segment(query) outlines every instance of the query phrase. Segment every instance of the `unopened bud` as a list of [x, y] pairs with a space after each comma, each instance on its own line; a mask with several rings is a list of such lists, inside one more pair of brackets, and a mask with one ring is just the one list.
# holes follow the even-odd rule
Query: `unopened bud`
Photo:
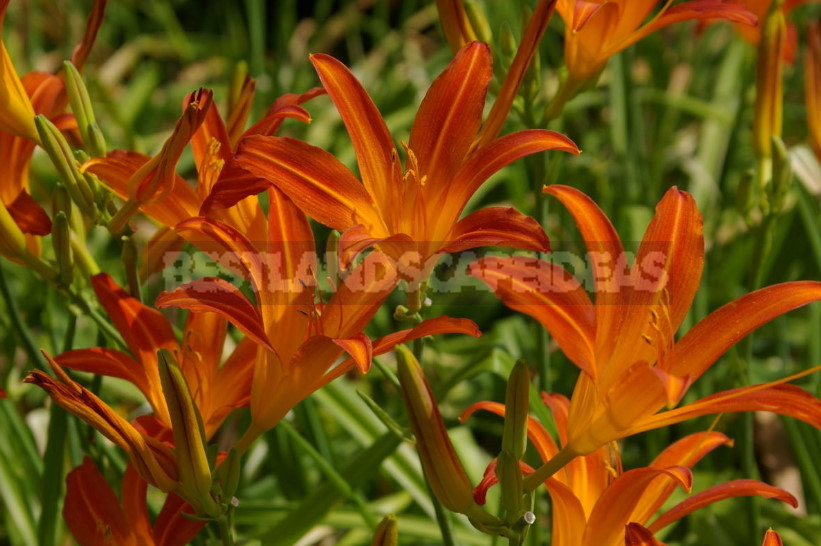
[[[91, 155], [97, 157], [105, 155], [105, 142], [96, 124], [96, 119], [87, 89], [81, 75], [70, 61], [64, 61], [63, 66], [63, 76], [70, 104], [76, 120], [84, 145]], [[92, 131], [96, 132], [93, 136]]]
[[130, 295], [138, 300], [141, 300], [141, 296], [139, 270], [139, 255], [136, 243], [132, 237], [126, 236], [121, 236], [122, 248], [121, 257], [125, 272]]
[[223, 501], [226, 499], [232, 499], [236, 493], [239, 485], [241, 470], [241, 463], [240, 465], [241, 456], [236, 449], [232, 449], [215, 471], [215, 480], [220, 483]]
[[782, 210], [788, 194], [791, 188], [793, 177], [793, 172], [789, 154], [781, 138], [773, 137], [772, 147], [773, 151], [773, 167], [772, 184], [770, 190], [770, 197], [771, 211], [777, 214]]
[[514, 366], [510, 374], [506, 391], [505, 410], [505, 416], [502, 446], [503, 451], [507, 451], [515, 457], [517, 461], [522, 459], [526, 448], [527, 440], [527, 423], [529, 408], [529, 396], [530, 380], [529, 371], [526, 363], [520, 359]]
[[783, 112], [783, 53], [786, 41], [786, 22], [781, 6], [784, 0], [773, 0], [770, 10], [763, 24], [762, 36], [758, 49], [758, 57], [756, 87], [756, 97], [754, 113], [753, 139], [754, 149], [757, 159], [770, 158], [772, 154], [772, 137], [781, 137]]
[[215, 517], [219, 516], [219, 508], [211, 496], [212, 477], [205, 446], [205, 436], [201, 418], [182, 372], [177, 365], [172, 354], [164, 349], [160, 349], [158, 356], [158, 367], [163, 392], [170, 416], [174, 440], [177, 463], [181, 483], [187, 498], [191, 497], [199, 506], [194, 507], [210, 516]]
[[371, 546], [396, 546], [398, 543], [398, 527], [395, 515], [389, 514], [384, 517], [375, 530], [371, 544]]
[[492, 31], [482, 7], [472, 0], [465, 0], [464, 5], [466, 14], [471, 27], [475, 35], [478, 40], [489, 44], [492, 40]]
[[71, 237], [69, 223], [66, 213], [60, 210], [55, 216], [52, 228], [52, 243], [58, 270], [60, 283], [66, 286], [70, 285], [73, 279], [74, 262], [71, 247]]

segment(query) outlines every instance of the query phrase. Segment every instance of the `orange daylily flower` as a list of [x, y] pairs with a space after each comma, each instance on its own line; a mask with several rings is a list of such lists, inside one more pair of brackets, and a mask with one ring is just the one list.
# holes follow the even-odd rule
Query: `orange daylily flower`
[[821, 22], [816, 22], [808, 27], [808, 44], [804, 59], [805, 101], [810, 144], [817, 158], [821, 161]]
[[[241, 231], [252, 240], [264, 240], [267, 228], [263, 211], [257, 199], [241, 199], [231, 208], [212, 208], [205, 203], [215, 187], [227, 189], [259, 185], [260, 181], [236, 164], [233, 153], [243, 139], [252, 135], [267, 135], [276, 133], [287, 117], [309, 123], [310, 115], [299, 105], [324, 92], [318, 87], [300, 95], [286, 94], [276, 100], [262, 119], [243, 132], [255, 90], [255, 81], [247, 77], [243, 85], [235, 108], [230, 111], [227, 123], [223, 120], [215, 104], [201, 108], [203, 117], [195, 131], [186, 138], [191, 144], [198, 175], [194, 188], [173, 172], [173, 183], [166, 182], [164, 198], [141, 204], [140, 209], [162, 226], [146, 247], [146, 256], [141, 273], [143, 277], [163, 267], [162, 259], [167, 258], [166, 251], [179, 249], [185, 243], [173, 230], [174, 226], [187, 219], [203, 214], [221, 221]], [[94, 158], [83, 166], [86, 170], [100, 177], [113, 192], [126, 199], [131, 195], [129, 181], [151, 161], [150, 157], [130, 151], [114, 150], [104, 158]], [[188, 94], [183, 103], [183, 112], [188, 111], [196, 99], [195, 94]]]
[[699, 284], [704, 258], [702, 220], [691, 195], [674, 188], [668, 191], [659, 204], [631, 267], [627, 263], [622, 245], [611, 223], [597, 206], [581, 192], [567, 186], [547, 186], [545, 192], [559, 199], [574, 217], [586, 243], [595, 282], [596, 304], [592, 303], [582, 285], [560, 266], [527, 257], [486, 258], [472, 265], [470, 273], [486, 282], [507, 306], [535, 317], [553, 336], [566, 355], [581, 371], [570, 404], [567, 441], [561, 455], [566, 458], [590, 453], [611, 441], [707, 414], [735, 411], [763, 410], [788, 415], [821, 427], [821, 401], [796, 386], [781, 384], [793, 378], [722, 392], [672, 410], [688, 389], [726, 350], [757, 328], [788, 311], [821, 299], [821, 283], [809, 281], [779, 284], [750, 293], [711, 313], [675, 343], [675, 333], [685, 316]]
[[70, 378], [62, 368], [49, 355], [45, 355], [57, 378], [53, 378], [47, 374], [38, 370], [31, 371], [23, 381], [32, 383], [46, 391], [57, 404], [93, 427], [128, 454], [139, 475], [147, 482], [166, 492], [177, 489], [180, 484], [176, 460], [171, 447], [137, 429], [90, 391]]
[[97, 546], [103, 544], [115, 544], [119, 546], [182, 546], [189, 543], [207, 522], [188, 518], [182, 514], [194, 515], [192, 508], [176, 494], [170, 492], [152, 527], [146, 504], [147, 483], [130, 464], [123, 475], [120, 500], [90, 458], [85, 458], [82, 464], [70, 472], [66, 478], [66, 495], [63, 513], [65, 523], [74, 538], [80, 546]]
[[[508, 207], [486, 207], [459, 220], [470, 197], [489, 176], [516, 159], [551, 148], [578, 153], [576, 146], [564, 136], [547, 130], [526, 130], [497, 138], [488, 143], [475, 143], [491, 73], [491, 55], [487, 46], [473, 41], [462, 48], [445, 71], [434, 82], [421, 105], [411, 130], [404, 170], [385, 122], [359, 81], [339, 60], [319, 53], [310, 58], [330, 98], [334, 102], [351, 137], [358, 162], [361, 181], [330, 153], [295, 139], [274, 137], [251, 137], [241, 144], [237, 159], [244, 168], [279, 188], [310, 216], [328, 226], [341, 231], [340, 250], [344, 262], [350, 262], [358, 252], [374, 244], [400, 264], [402, 277], [419, 282], [428, 276], [436, 254], [493, 244], [546, 251], [549, 242], [537, 222]], [[227, 207], [238, 198], [261, 189], [253, 186], [245, 192], [211, 196]]]
[[165, 349], [172, 353], [185, 377], [195, 403], [202, 417], [206, 438], [211, 438], [232, 409], [246, 406], [249, 402], [256, 347], [251, 340], [243, 340], [221, 366], [222, 354], [227, 331], [227, 321], [212, 313], [189, 313], [183, 329], [182, 343], [178, 343], [171, 324], [160, 312], [141, 303], [116, 284], [109, 275], [102, 273], [92, 277], [91, 282], [98, 299], [123, 337], [132, 355], [114, 349], [101, 347], [68, 351], [56, 357], [55, 361], [61, 366], [92, 373], [125, 379], [141, 390], [154, 411], [154, 415], [140, 417], [136, 421], [143, 429], [159, 440], [170, 440], [171, 421], [162, 388], [158, 366], [158, 350]]
[[[736, 480], [714, 486], [692, 495], [657, 516], [647, 525], [678, 486], [689, 492], [692, 485], [691, 467], [718, 446], [733, 444], [729, 437], [717, 432], [704, 432], [690, 435], [670, 445], [646, 467], [623, 471], [619, 454], [614, 444], [603, 446], [586, 455], [576, 457], [544, 482], [552, 501], [551, 509], [553, 521], [553, 546], [616, 546], [624, 544], [664, 544], [653, 537], [654, 533], [698, 509], [723, 499], [752, 495], [778, 499], [796, 506], [797, 500], [784, 490], [753, 480]], [[527, 425], [528, 437], [542, 460], [546, 463], [559, 453], [559, 448], [545, 428], [534, 417], [529, 417]], [[565, 446], [568, 439], [568, 412], [571, 404], [565, 396], [543, 394], [543, 400], [551, 409], [561, 441]], [[469, 407], [459, 419], [464, 420], [477, 410], [487, 410], [504, 417], [505, 405], [495, 402], [479, 402]], [[487, 489], [498, 481], [494, 473], [495, 460], [489, 467], [475, 493], [478, 501], [483, 504]], [[533, 469], [525, 468], [525, 473], [532, 473]]]
[[[441, 332], [459, 332], [479, 335], [474, 323], [467, 320], [442, 317], [426, 321], [413, 328], [394, 333], [372, 342], [362, 331], [399, 280], [390, 263], [385, 263], [382, 254], [373, 253], [343, 280], [327, 303], [315, 302], [312, 290], [316, 283], [312, 273], [317, 270], [313, 235], [307, 219], [279, 190], [270, 187], [268, 234], [264, 240], [251, 241], [242, 233], [228, 225], [215, 220], [198, 217], [187, 220], [176, 226], [176, 230], [201, 248], [217, 249], [213, 254], [224, 256], [230, 267], [241, 272], [255, 294], [253, 303], [235, 286], [219, 278], [200, 279], [159, 295], [157, 307], [177, 306], [196, 312], [212, 311], [228, 319], [259, 346], [252, 385], [250, 402], [252, 425], [239, 446], [242, 450], [259, 434], [275, 426], [294, 406], [311, 393], [356, 366], [363, 372], [367, 371], [372, 356], [386, 352], [398, 343]], [[349, 354], [351, 358], [334, 366], [343, 353]]]
[[687, 20], [720, 18], [739, 23], [755, 25], [757, 19], [745, 6], [717, 0], [690, 0], [671, 6], [672, 1], [665, 1], [660, 9], [654, 11], [659, 2], [655, 0], [559, 0], [557, 8], [565, 23], [565, 62], [572, 81], [579, 85], [598, 74], [610, 57], [658, 30], [671, 24]]
[[[19, 78], [12, 64], [4, 45], [0, 39], [0, 103], [4, 105], [0, 111], [0, 173], [3, 181], [0, 185], [0, 200], [23, 233], [44, 236], [51, 232], [51, 221], [47, 213], [29, 194], [28, 169], [32, 154], [39, 138], [34, 122], [34, 115], [43, 114], [60, 129], [66, 131], [76, 129], [75, 116], [64, 113], [68, 101], [63, 80], [60, 76], [41, 72], [31, 72]], [[95, 0], [83, 38], [70, 59], [77, 69], [81, 71], [99, 30], [107, 0]], [[0, 0], [0, 28], [4, 20], [9, 0]], [[29, 246], [33, 249], [37, 248], [36, 243], [30, 241]]]

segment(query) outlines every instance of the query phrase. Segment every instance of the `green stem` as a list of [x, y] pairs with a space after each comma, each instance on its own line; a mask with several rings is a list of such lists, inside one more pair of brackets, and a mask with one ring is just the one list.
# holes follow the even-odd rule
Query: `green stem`
[[48, 369], [48, 365], [39, 350], [33, 338], [21, 316], [7, 283], [2, 265], [0, 265], [0, 292], [6, 301], [9, 317], [13, 326], [17, 332], [24, 349], [35, 366], [43, 370]]
[[220, 536], [223, 546], [233, 546], [234, 542], [232, 529], [227, 517], [223, 517], [219, 519], [218, 518], [217, 522], [219, 529]]
[[433, 505], [438, 526], [439, 525], [443, 546], [455, 546], [455, 544], [451, 523], [447, 513], [433, 492], [426, 474], [425, 477], [425, 481], [431, 501]]
[[555, 473], [566, 465], [578, 455], [578, 454], [570, 450], [565, 447], [552, 458], [540, 467], [532, 474], [525, 477], [523, 481], [523, 492], [526, 494], [534, 490]]

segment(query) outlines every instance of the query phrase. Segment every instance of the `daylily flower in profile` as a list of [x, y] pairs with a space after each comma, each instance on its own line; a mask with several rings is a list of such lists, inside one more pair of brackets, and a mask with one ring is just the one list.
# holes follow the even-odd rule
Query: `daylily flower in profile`
[[[186, 138], [191, 144], [198, 176], [193, 188], [177, 174], [164, 185], [166, 193], [162, 198], [140, 204], [140, 210], [158, 222], [161, 226], [147, 246], [142, 271], [143, 277], [163, 267], [162, 259], [167, 258], [166, 251], [179, 249], [185, 242], [172, 230], [178, 223], [201, 214], [221, 221], [244, 233], [251, 240], [262, 240], [266, 237], [267, 223], [261, 206], [256, 198], [241, 199], [230, 208], [210, 207], [208, 197], [216, 187], [228, 190], [258, 184], [254, 176], [238, 166], [234, 159], [234, 151], [243, 139], [252, 135], [268, 135], [276, 133], [287, 117], [309, 123], [310, 115], [299, 105], [324, 92], [321, 88], [315, 88], [301, 94], [286, 94], [276, 100], [260, 120], [244, 131], [255, 89], [255, 80], [246, 77], [225, 122], [214, 103], [207, 108], [201, 108], [203, 116], [196, 130]], [[112, 191], [126, 200], [131, 196], [129, 182], [152, 160], [148, 156], [130, 151], [114, 150], [102, 158], [95, 158], [84, 164], [84, 169], [100, 177]], [[183, 112], [188, 111], [196, 99], [195, 94], [189, 94], [183, 102]]]
[[165, 492], [177, 489], [180, 485], [176, 459], [171, 447], [136, 428], [90, 391], [70, 378], [62, 368], [49, 355], [45, 355], [56, 376], [56, 379], [39, 370], [32, 370], [23, 381], [32, 383], [46, 391], [56, 403], [72, 414], [89, 424], [111, 441], [125, 451], [142, 479]]
[[655, 0], [559, 0], [557, 8], [565, 23], [565, 62], [572, 82], [577, 86], [597, 75], [610, 57], [664, 27], [685, 20], [718, 18], [749, 25], [756, 25], [756, 16], [742, 5], [718, 0], [690, 0], [671, 6], [672, 2], [664, 2], [660, 9], [654, 10], [659, 3]]
[[[51, 221], [47, 213], [29, 194], [28, 170], [32, 154], [40, 139], [34, 124], [34, 115], [43, 114], [63, 131], [76, 129], [75, 116], [64, 113], [68, 101], [63, 80], [60, 76], [42, 72], [31, 72], [20, 78], [15, 70], [4, 44], [0, 39], [0, 105], [0, 161], [0, 200], [23, 233], [40, 236], [49, 234], [51, 230]], [[95, 0], [83, 38], [73, 52], [71, 60], [75, 67], [81, 72], [99, 29], [108, 0]], [[0, 28], [4, 20], [10, 0], [0, 0]], [[30, 241], [29, 248], [37, 248], [34, 242]]]
[[[648, 466], [624, 471], [616, 443], [605, 445], [586, 455], [575, 458], [544, 482], [550, 496], [553, 525], [552, 546], [619, 546], [623, 544], [662, 544], [652, 534], [693, 512], [717, 501], [740, 496], [759, 496], [778, 499], [796, 506], [798, 501], [786, 491], [755, 480], [735, 480], [710, 487], [657, 514], [678, 486], [690, 493], [692, 485], [691, 467], [718, 446], [733, 444], [729, 437], [717, 432], [704, 432], [686, 436], [666, 448]], [[547, 462], [557, 455], [560, 449], [545, 428], [534, 417], [529, 417], [527, 425], [528, 437], [542, 460]], [[568, 442], [568, 411], [571, 403], [564, 396], [543, 394], [543, 400], [550, 407], [562, 444]], [[487, 489], [498, 482], [494, 470], [495, 464], [491, 463], [475, 493], [476, 500], [483, 505]], [[505, 405], [495, 402], [479, 402], [469, 407], [459, 419], [464, 420], [477, 410], [486, 410], [505, 417]], [[534, 469], [524, 468], [525, 473], [532, 473]]]
[[614, 440], [707, 414], [735, 411], [763, 410], [788, 415], [821, 427], [821, 401], [798, 387], [781, 384], [790, 379], [725, 391], [674, 409], [688, 389], [725, 351], [749, 333], [783, 313], [821, 299], [821, 283], [810, 281], [783, 283], [752, 292], [711, 313], [675, 343], [675, 334], [689, 308], [701, 279], [704, 256], [702, 220], [691, 195], [672, 187], [660, 202], [631, 267], [627, 263], [621, 241], [604, 213], [585, 194], [568, 186], [547, 186], [545, 192], [559, 199], [572, 214], [585, 241], [595, 283], [595, 306], [580, 283], [562, 267], [525, 257], [485, 258], [471, 266], [470, 273], [486, 282], [507, 306], [536, 318], [552, 335], [568, 358], [581, 370], [571, 399], [567, 429], [568, 439], [556, 461], [540, 470], [527, 485], [531, 488], [572, 457], [589, 453]]
[[152, 526], [146, 503], [147, 482], [141, 478], [132, 465], [128, 466], [122, 478], [120, 500], [91, 459], [85, 458], [82, 464], [70, 472], [66, 478], [67, 487], [63, 515], [66, 525], [79, 546], [96, 546], [104, 544], [115, 544], [119, 546], [182, 546], [189, 543], [204, 526], [205, 521], [191, 519], [182, 514], [194, 515], [192, 508], [176, 494], [170, 493]]
[[[310, 58], [327, 92], [337, 108], [353, 142], [362, 182], [330, 153], [300, 141], [282, 137], [251, 137], [241, 143], [236, 161], [252, 173], [276, 186], [315, 220], [342, 232], [340, 247], [343, 262], [348, 262], [360, 251], [375, 244], [405, 269], [399, 272], [408, 280], [421, 281], [428, 277], [434, 255], [485, 245], [499, 245], [546, 251], [549, 242], [539, 224], [510, 207], [490, 207], [460, 218], [470, 197], [488, 177], [511, 162], [537, 152], [554, 149], [578, 153], [576, 146], [566, 137], [547, 130], [525, 130], [476, 145], [488, 83], [492, 75], [490, 51], [485, 44], [474, 42], [465, 45], [446, 69], [432, 84], [415, 118], [405, 150], [406, 159], [404, 169], [386, 124], [362, 85], [341, 62], [325, 54], [315, 54]], [[216, 197], [227, 207], [238, 197], [261, 191], [263, 187], [248, 187], [244, 193]]]
[[223, 364], [222, 357], [227, 331], [227, 320], [212, 313], [189, 313], [184, 326], [181, 343], [177, 342], [172, 326], [160, 312], [141, 303], [116, 284], [109, 275], [102, 273], [92, 277], [91, 282], [98, 299], [115, 326], [120, 332], [131, 354], [110, 348], [101, 347], [71, 350], [54, 358], [60, 366], [127, 380], [141, 390], [154, 411], [153, 415], [139, 417], [135, 422], [160, 441], [170, 439], [171, 420], [161, 384], [157, 353], [162, 349], [170, 350], [184, 375], [195, 403], [202, 417], [206, 437], [211, 438], [232, 409], [247, 406], [249, 401], [256, 349], [252, 340], [242, 340]]
[[[398, 282], [391, 264], [379, 253], [371, 254], [337, 286], [333, 295], [326, 303], [314, 299], [316, 256], [312, 232], [306, 217], [278, 190], [271, 188], [268, 192], [269, 210], [268, 233], [264, 240], [250, 241], [244, 234], [224, 223], [201, 217], [189, 219], [176, 226], [176, 230], [200, 248], [212, 248], [212, 253], [220, 256], [249, 283], [254, 297], [253, 303], [237, 286], [219, 278], [200, 279], [160, 295], [156, 305], [161, 308], [176, 306], [195, 312], [212, 311], [228, 319], [259, 346], [251, 389], [250, 405], [252, 424], [237, 448], [241, 451], [258, 435], [274, 426], [298, 403], [314, 391], [355, 367], [367, 372], [372, 357], [390, 350], [397, 343], [440, 332], [460, 332], [479, 335], [472, 321], [442, 317], [426, 321], [413, 328], [394, 333], [372, 342], [362, 331]], [[337, 365], [338, 358], [346, 352], [351, 358]]]

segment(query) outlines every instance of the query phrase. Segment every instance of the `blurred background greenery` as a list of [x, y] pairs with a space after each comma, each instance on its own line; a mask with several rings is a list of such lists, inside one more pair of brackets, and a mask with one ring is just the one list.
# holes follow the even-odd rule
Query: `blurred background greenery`
[[[543, 183], [565, 183], [588, 192], [613, 220], [624, 241], [638, 241], [664, 190], [674, 185], [695, 194], [704, 217], [708, 254], [701, 288], [684, 328], [750, 289], [754, 238], [735, 197], [743, 173], [755, 165], [751, 144], [756, 48], [742, 41], [729, 25], [717, 23], [701, 28], [685, 23], [654, 34], [612, 59], [598, 84], [575, 98], [551, 127], [571, 137], [585, 152], [577, 158], [553, 153], [514, 164], [490, 180], [473, 199], [472, 207], [508, 203], [542, 220], [555, 250], [581, 252], [580, 238], [569, 215], [537, 193]], [[277, 96], [318, 86], [308, 53], [329, 52], [350, 66], [378, 105], [397, 141], [406, 140], [420, 101], [431, 82], [451, 58], [433, 2], [416, 0], [194, 2], [190, 0], [112, 0], [85, 75], [109, 147], [155, 153], [178, 116], [183, 95], [199, 87], [213, 88], [221, 106], [240, 64], [259, 82], [251, 119], [257, 119]], [[376, 368], [366, 376], [333, 383], [295, 409], [291, 419], [267, 435], [247, 456], [237, 515], [239, 535], [262, 544], [291, 544], [313, 527], [301, 544], [368, 544], [371, 524], [387, 511], [398, 512], [403, 545], [441, 543], [412, 446], [386, 442], [386, 428], [358, 391], [401, 424], [405, 413], [390, 377]], [[12, 399], [0, 401], [0, 544], [63, 544], [65, 532], [56, 514], [64, 472], [79, 463], [93, 432], [73, 419], [57, 421], [42, 392], [19, 383], [30, 367], [11, 316], [18, 313], [42, 348], [57, 354], [74, 322], [62, 298], [17, 265], [2, 262], [8, 292], [0, 303], [0, 380]], [[525, 358], [534, 370], [534, 387], [569, 394], [578, 372], [532, 320], [508, 310], [490, 297], [457, 297], [435, 298], [427, 316], [443, 314], [474, 319], [485, 333], [480, 340], [446, 336], [427, 345], [425, 363], [458, 449], [475, 482], [498, 447], [502, 421], [477, 414], [466, 427], [454, 418], [473, 401], [503, 399], [505, 380], [515, 359]], [[672, 527], [664, 540], [679, 545], [759, 544], [761, 534], [739, 513], [760, 512], [760, 521], [777, 529], [788, 545], [821, 544], [821, 433], [801, 424], [724, 415], [715, 426], [736, 439], [736, 447], [718, 450], [696, 467], [696, 490], [757, 471], [767, 481], [793, 471], [802, 490], [805, 516], [769, 502], [723, 501]], [[821, 277], [821, 172], [808, 156], [801, 63], [786, 68], [784, 139], [805, 169], [791, 187], [786, 207], [771, 226], [771, 248], [762, 265], [762, 284]], [[821, 307], [814, 305], [778, 319], [724, 357], [688, 394], [685, 401], [738, 385], [776, 379], [821, 362]], [[33, 70], [56, 71], [82, 35], [91, 0], [23, 0], [11, 4], [2, 35], [20, 74]], [[562, 57], [562, 22], [555, 16], [541, 45], [539, 69], [531, 77], [504, 132], [532, 125], [533, 105], [543, 107], [557, 87]], [[329, 150], [353, 168], [353, 148], [328, 98], [319, 97], [306, 105], [314, 120], [309, 126], [287, 121], [284, 132]], [[512, 57], [503, 26], [519, 37], [529, 1], [477, 1], [489, 22], [497, 74], [502, 76]], [[646, 464], [673, 439], [711, 427], [713, 419], [703, 418], [627, 440], [623, 446], [625, 468]], [[94, 384], [127, 415], [140, 410], [140, 395], [121, 381], [96, 379]], [[46, 204], [57, 176], [43, 153], [33, 163], [32, 195]], [[101, 232], [94, 250], [103, 268], [122, 280], [117, 247]], [[96, 440], [90, 448], [114, 476], [124, 465], [122, 455]], [[48, 419], [65, 427], [66, 447], [44, 455]], [[74, 347], [95, 346], [98, 334], [90, 319], [78, 318]], [[458, 544], [488, 544], [490, 540], [457, 518]], [[370, 327], [374, 336], [396, 328], [388, 305]], [[754, 425], [778, 439], [751, 447], [749, 428]], [[807, 5], [791, 15], [796, 22], [819, 18], [819, 5]], [[775, 468], [763, 464], [780, 443], [791, 446]], [[800, 383], [819, 396], [821, 377], [815, 375]], [[159, 275], [149, 281], [149, 302], [163, 287]], [[531, 544], [547, 543], [546, 526], [530, 535]], [[193, 160], [187, 153], [178, 171], [191, 177]], [[547, 497], [543, 493], [536, 510], [540, 518], [548, 517]], [[753, 449], [759, 463], [751, 468], [744, 455]], [[228, 436], [239, 427], [236, 421], [226, 426]], [[392, 355], [380, 362], [390, 369]]]

